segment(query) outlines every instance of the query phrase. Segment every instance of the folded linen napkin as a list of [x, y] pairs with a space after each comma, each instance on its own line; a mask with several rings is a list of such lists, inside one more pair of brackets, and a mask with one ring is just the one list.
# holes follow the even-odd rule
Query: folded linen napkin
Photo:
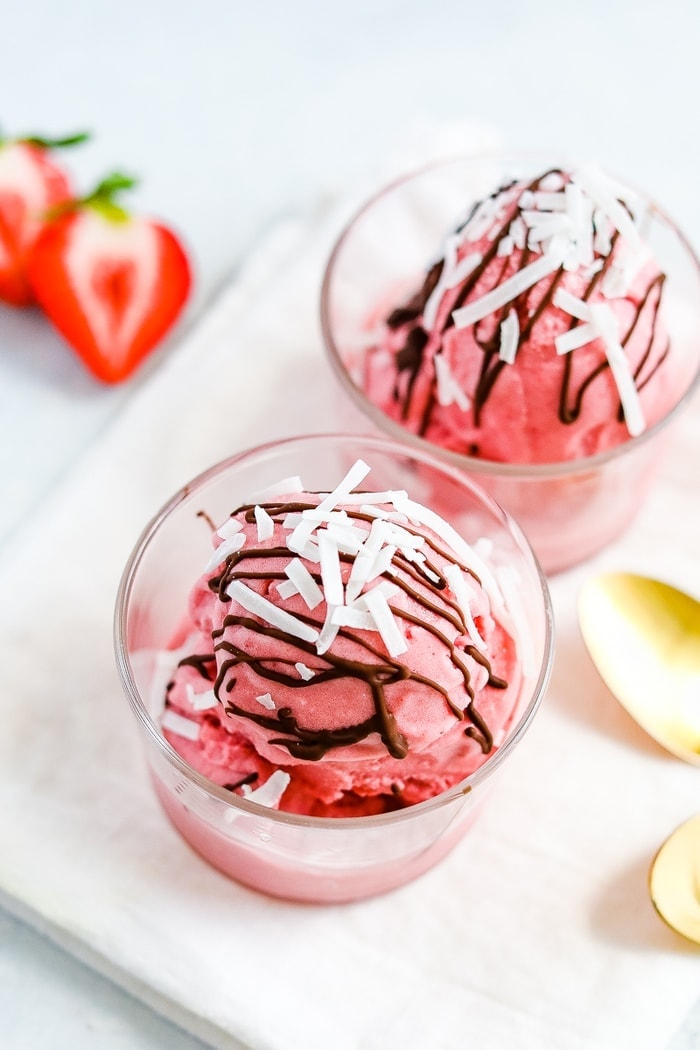
[[421, 880], [381, 898], [342, 907], [299, 906], [265, 898], [227, 880], [194, 855], [167, 823], [151, 793], [134, 724], [116, 678], [110, 638], [113, 604], [121, 569], [143, 524], [175, 489], [211, 462], [260, 441], [297, 432], [345, 427], [365, 428], [341, 398], [324, 360], [315, 312], [323, 263], [346, 208], [307, 223], [284, 223], [273, 232], [198, 327], [131, 398], [119, 417], [5, 549], [0, 562], [0, 632], [5, 644], [0, 669], [0, 889], [8, 904], [178, 1021], [221, 1047], [353, 1050], [558, 1047], [562, 1050], [656, 1050], [668, 1042], [698, 995], [698, 954], [663, 926], [646, 899], [646, 873], [657, 844], [697, 806], [697, 772], [666, 756], [634, 726], [604, 688], [585, 653], [574, 619], [580, 582], [602, 566], [655, 572], [700, 594], [700, 567], [695, 556], [698, 479], [692, 465], [700, 449], [699, 409], [687, 414], [666, 471], [641, 517], [625, 537], [595, 560], [552, 581], [558, 635], [553, 684], [530, 733], [511, 758], [478, 824], [451, 856]]

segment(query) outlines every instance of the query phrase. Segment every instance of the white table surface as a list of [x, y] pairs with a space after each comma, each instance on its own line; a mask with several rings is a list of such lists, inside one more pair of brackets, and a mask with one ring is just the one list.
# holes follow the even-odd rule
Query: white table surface
[[[203, 0], [199, 3], [124, 0], [117, 6], [80, 0], [26, 0], [22, 6], [5, 1], [0, 86], [2, 129], [8, 134], [93, 129], [95, 140], [66, 159], [84, 190], [110, 169], [139, 173], [143, 182], [132, 198], [135, 207], [161, 216], [183, 233], [195, 263], [198, 286], [181, 331], [186, 331], [263, 233], [282, 215], [310, 213], [320, 198], [373, 176], [388, 151], [410, 148], [433, 121], [481, 120], [511, 145], [555, 147], [567, 155], [595, 160], [635, 182], [661, 201], [700, 250], [700, 142], [693, 115], [700, 95], [700, 8], [689, 0], [560, 2], [372, 0], [265, 0]], [[95, 385], [36, 313], [0, 310], [0, 468], [4, 498], [0, 503], [0, 545], [17, 530], [129, 396], [134, 383], [109, 390]], [[186, 1048], [202, 1046], [0, 909], [0, 1015], [3, 1019], [2, 1046], [8, 1050]], [[700, 1007], [666, 1050], [700, 1047]]]

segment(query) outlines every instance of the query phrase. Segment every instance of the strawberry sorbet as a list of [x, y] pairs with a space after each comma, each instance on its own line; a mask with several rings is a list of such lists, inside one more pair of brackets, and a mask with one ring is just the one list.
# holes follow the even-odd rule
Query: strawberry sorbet
[[370, 401], [408, 430], [445, 449], [485, 460], [514, 463], [558, 463], [593, 456], [635, 437], [668, 413], [678, 398], [678, 384], [668, 367], [670, 343], [659, 314], [665, 279], [643, 238], [634, 196], [595, 169], [568, 171], [553, 168], [531, 179], [512, 182], [476, 204], [467, 217], [449, 237], [417, 289], [382, 316], [370, 335], [371, 345], [354, 370]]
[[332, 493], [305, 492], [299, 479], [288, 479], [256, 502], [233, 508], [226, 522], [212, 523], [214, 553], [192, 590], [186, 619], [173, 645], [173, 669], [161, 726], [169, 742], [190, 764], [216, 784], [268, 806], [311, 816], [356, 816], [391, 811], [431, 798], [465, 779], [497, 749], [511, 727], [521, 683], [523, 656], [514, 640], [519, 633], [498, 579], [479, 544], [469, 545], [444, 520], [400, 491], [374, 493], [357, 489], [369, 470], [360, 460]]

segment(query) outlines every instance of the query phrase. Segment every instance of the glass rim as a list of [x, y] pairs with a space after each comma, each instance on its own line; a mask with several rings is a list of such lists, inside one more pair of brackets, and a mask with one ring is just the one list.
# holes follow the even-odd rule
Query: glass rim
[[[335, 339], [330, 314], [332, 286], [338, 260], [357, 223], [382, 199], [403, 186], [428, 174], [509, 158], [534, 161], [547, 155], [554, 162], [554, 151], [506, 149], [496, 149], [433, 161], [406, 172], [383, 184], [360, 205], [345, 223], [335, 241], [325, 264], [319, 299], [320, 326], [327, 355], [341, 385], [361, 411], [381, 430], [414, 448], [430, 452], [470, 473], [513, 478], [526, 481], [587, 474], [645, 444], [673, 422], [681, 410], [700, 388], [700, 352], [693, 376], [683, 393], [665, 415], [639, 434], [594, 455], [575, 459], [532, 463], [524, 462], [512, 463], [472, 456], [442, 447], [403, 426], [376, 406], [352, 379], [343, 361]], [[625, 179], [613, 176], [619, 183], [628, 187], [675, 236], [692, 264], [700, 282], [700, 259], [679, 226], [655, 200]], [[560, 165], [576, 166], [559, 156], [556, 162]]]
[[[520, 741], [531, 723], [541, 703], [550, 677], [554, 655], [554, 619], [551, 597], [545, 575], [527, 538], [516, 521], [469, 477], [431, 453], [413, 449], [384, 437], [335, 431], [298, 435], [253, 446], [215, 463], [184, 484], [152, 517], [139, 536], [122, 573], [116, 597], [113, 625], [113, 636], [118, 676], [133, 713], [150, 743], [155, 745], [163, 758], [205, 794], [233, 809], [289, 826], [323, 828], [377, 827], [404, 822], [410, 818], [442, 807], [465, 795], [497, 769]], [[374, 446], [380, 452], [395, 454], [421, 462], [448, 475], [471, 492], [474, 497], [507, 528], [522, 554], [529, 560], [537, 578], [544, 621], [544, 652], [537, 676], [530, 686], [531, 695], [512, 732], [498, 749], [476, 770], [451, 788], [419, 803], [385, 813], [356, 817], [310, 816], [272, 809], [231, 793], [202, 774], [183, 758], [165, 738], [143, 702], [132, 668], [126, 640], [129, 604], [141, 562], [161, 526], [182, 503], [210, 480], [243, 461], [272, 449], [317, 440], [351, 442]]]

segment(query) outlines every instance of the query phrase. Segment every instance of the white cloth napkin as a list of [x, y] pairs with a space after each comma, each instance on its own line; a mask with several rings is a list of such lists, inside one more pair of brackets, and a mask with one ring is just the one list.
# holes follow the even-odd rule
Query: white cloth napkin
[[219, 1046], [272, 1050], [385, 1050], [495, 1048], [582, 1050], [657, 1050], [670, 1040], [700, 991], [698, 953], [660, 923], [646, 897], [647, 868], [661, 839], [698, 808], [698, 773], [665, 755], [638, 730], [604, 688], [585, 653], [574, 619], [580, 582], [601, 566], [655, 572], [700, 594], [700, 566], [696, 553], [700, 422], [697, 408], [687, 414], [663, 478], [640, 518], [626, 536], [597, 559], [552, 581], [559, 640], [551, 689], [529, 735], [515, 752], [475, 829], [440, 866], [416, 882], [381, 898], [343, 907], [299, 906], [260, 897], [211, 870], [173, 832], [152, 795], [132, 718], [116, 677], [110, 639], [113, 604], [121, 569], [143, 524], [181, 483], [217, 459], [259, 441], [300, 431], [364, 427], [344, 402], [324, 360], [316, 316], [323, 262], [348, 204], [309, 223], [286, 223], [275, 230], [191, 336], [157, 369], [51, 499], [24, 527], [0, 561], [0, 716], [0, 888], [6, 903], [175, 1019]]

